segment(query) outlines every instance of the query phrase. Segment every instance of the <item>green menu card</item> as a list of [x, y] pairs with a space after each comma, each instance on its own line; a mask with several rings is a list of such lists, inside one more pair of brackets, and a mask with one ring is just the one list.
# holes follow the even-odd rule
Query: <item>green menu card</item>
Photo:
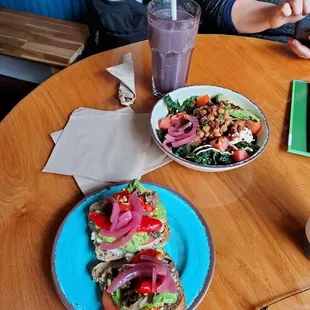
[[290, 122], [288, 142], [288, 152], [310, 157], [310, 148], [309, 150], [310, 136], [310, 84], [306, 82], [293, 80], [292, 89], [291, 108], [290, 117]]

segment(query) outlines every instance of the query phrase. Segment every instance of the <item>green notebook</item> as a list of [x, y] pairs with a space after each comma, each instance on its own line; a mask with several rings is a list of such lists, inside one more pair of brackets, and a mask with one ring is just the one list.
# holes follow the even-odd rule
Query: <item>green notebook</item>
[[310, 84], [306, 82], [293, 80], [291, 105], [290, 122], [288, 142], [288, 152], [310, 157], [310, 151], [309, 147], [310, 139], [310, 122], [309, 124], [310, 117]]

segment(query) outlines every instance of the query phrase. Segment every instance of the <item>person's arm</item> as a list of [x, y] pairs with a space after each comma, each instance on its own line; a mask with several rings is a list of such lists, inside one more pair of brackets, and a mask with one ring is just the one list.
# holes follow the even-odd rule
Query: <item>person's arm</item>
[[231, 14], [233, 23], [238, 33], [246, 34], [249, 33], [258, 33], [273, 28], [277, 28], [288, 23], [294, 23], [303, 18], [310, 13], [310, 0], [293, 0], [285, 1], [278, 5], [250, 0], [236, 0], [232, 8]]

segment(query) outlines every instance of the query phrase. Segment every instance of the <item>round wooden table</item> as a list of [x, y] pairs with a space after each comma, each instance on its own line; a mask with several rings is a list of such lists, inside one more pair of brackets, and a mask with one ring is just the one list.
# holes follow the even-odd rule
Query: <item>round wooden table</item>
[[[277, 298], [304, 288], [310, 285], [310, 263], [303, 253], [302, 242], [305, 225], [310, 213], [310, 158], [287, 153], [290, 84], [293, 79], [310, 80], [310, 61], [298, 59], [282, 44], [250, 38], [213, 35], [199, 35], [193, 57], [188, 84], [210, 84], [230, 88], [243, 94], [256, 102], [265, 113], [270, 123], [271, 135], [266, 151], [252, 164], [228, 173], [202, 173], [190, 170], [173, 162], [144, 176], [143, 179], [164, 184], [178, 191], [192, 201], [207, 221], [214, 238], [216, 253], [216, 264], [214, 277], [208, 292], [198, 309], [255, 309]], [[123, 55], [128, 52], [132, 53], [135, 64], [137, 99], [133, 109], [137, 111], [150, 111], [156, 100], [151, 93], [151, 53], [147, 42], [142, 42], [89, 57], [57, 74], [37, 88], [15, 107], [0, 124], [0, 276], [0, 308], [7, 310], [65, 309], [53, 288], [50, 266], [51, 248], [57, 229], [68, 212], [83, 196], [72, 177], [40, 172], [54, 146], [49, 134], [64, 127], [71, 112], [78, 107], [88, 107], [105, 110], [112, 110], [120, 108], [117, 97], [118, 83], [105, 69], [121, 62]]]

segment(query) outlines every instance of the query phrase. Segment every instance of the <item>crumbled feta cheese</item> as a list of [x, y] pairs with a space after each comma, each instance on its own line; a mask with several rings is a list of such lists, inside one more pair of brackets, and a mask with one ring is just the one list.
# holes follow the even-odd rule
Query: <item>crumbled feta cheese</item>
[[253, 141], [253, 136], [251, 130], [245, 127], [244, 129], [239, 132], [241, 133], [236, 133], [232, 135], [231, 134], [230, 140], [231, 138], [230, 144], [236, 144], [243, 141], [250, 143]]

